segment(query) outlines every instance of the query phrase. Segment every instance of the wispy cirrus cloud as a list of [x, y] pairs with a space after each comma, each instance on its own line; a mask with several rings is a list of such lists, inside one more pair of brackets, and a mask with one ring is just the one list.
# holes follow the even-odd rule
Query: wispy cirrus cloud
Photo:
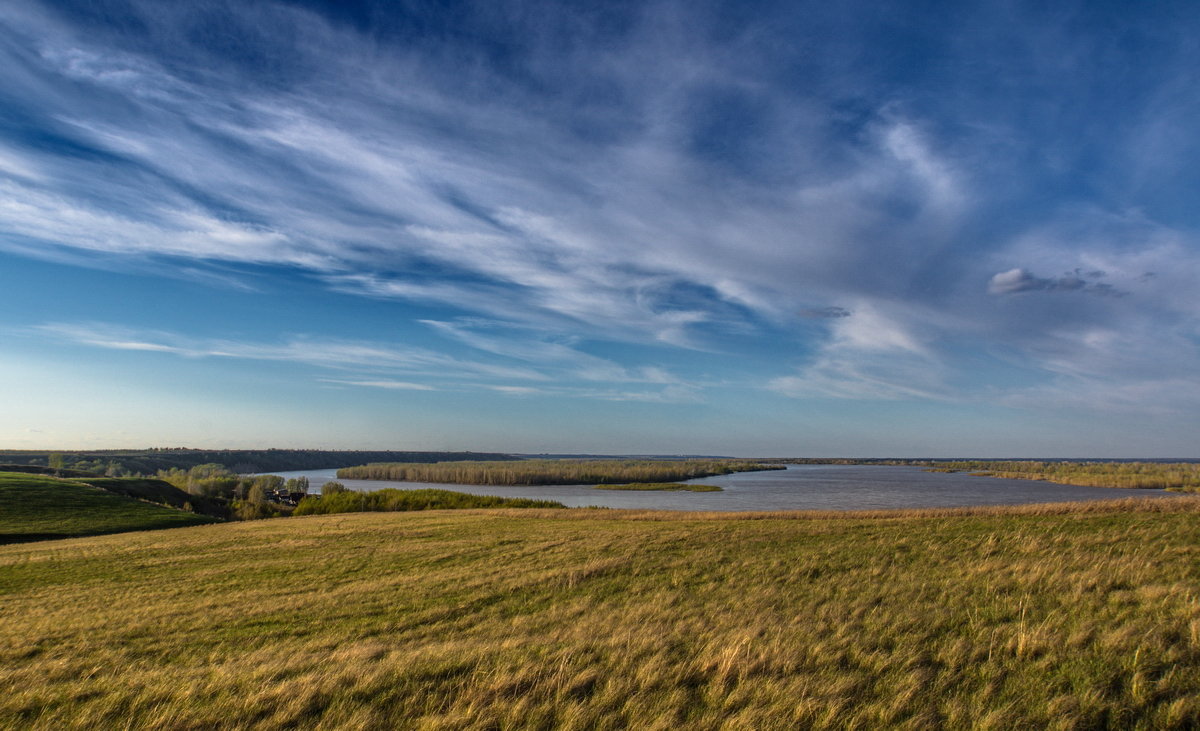
[[[828, 290], [832, 251], [850, 246], [864, 220], [898, 231], [896, 218], [875, 213], [863, 218], [875, 200], [904, 192], [916, 207], [943, 217], [967, 189], [915, 126], [894, 111], [881, 111], [866, 128], [858, 159], [769, 191], [743, 176], [721, 191], [709, 185], [712, 166], [732, 162], [690, 143], [677, 121], [741, 82], [679, 35], [676, 46], [654, 50], [678, 20], [668, 7], [652, 11], [646, 27], [592, 49], [594, 54], [560, 70], [538, 67], [552, 84], [570, 84], [579, 73], [624, 85], [618, 116], [646, 122], [605, 140], [570, 132], [581, 112], [568, 104], [522, 108], [526, 89], [510, 80], [479, 78], [499, 85], [490, 99], [464, 99], [441, 89], [441, 73], [424, 65], [419, 56], [388, 48], [371, 61], [380, 75], [363, 77], [352, 33], [313, 14], [279, 7], [233, 14], [234, 23], [271, 16], [282, 27], [305, 34], [311, 81], [323, 85], [325, 96], [286, 84], [271, 93], [213, 67], [207, 75], [185, 75], [141, 48], [113, 52], [35, 5], [21, 5], [3, 18], [25, 43], [8, 48], [31, 114], [39, 115], [63, 138], [94, 151], [91, 176], [79, 177], [79, 163], [44, 156], [38, 161], [46, 186], [10, 181], [0, 221], [12, 232], [53, 246], [145, 257], [168, 255], [204, 261], [285, 264], [329, 275], [342, 290], [460, 305], [473, 313], [590, 329], [602, 337], [691, 345], [706, 327], [736, 327], [748, 317], [786, 313], [797, 278], [809, 289]], [[167, 41], [194, 16], [146, 6], [150, 46]], [[782, 127], [776, 139], [785, 155], [808, 155], [821, 139], [788, 140]], [[822, 112], [809, 100], [773, 100], [816, 124]], [[404, 71], [403, 91], [378, 84], [388, 70]], [[646, 54], [661, 55], [654, 77], [638, 81]], [[286, 41], [260, 25], [254, 30], [269, 49]], [[66, 79], [86, 92], [75, 97], [58, 93]], [[663, 87], [686, 56], [694, 67]], [[405, 276], [417, 264], [432, 276]], [[769, 90], [737, 92], [766, 100]]]
[[857, 307], [853, 314], [837, 315], [832, 320], [833, 335], [796, 374], [777, 377], [769, 381], [768, 388], [791, 397], [858, 399], [946, 399], [953, 395], [946, 383], [948, 372], [935, 353], [906, 323], [912, 318], [900, 308], [893, 308], [895, 315], [878, 310], [874, 305], [864, 304]]
[[478, 350], [508, 358], [535, 364], [540, 367], [562, 372], [572, 378], [587, 381], [660, 383], [665, 384], [677, 383], [678, 379], [663, 368], [654, 366], [626, 367], [611, 360], [588, 354], [566, 343], [546, 340], [536, 332], [530, 332], [528, 327], [498, 321], [466, 319], [452, 322], [428, 320], [422, 322], [442, 334]]
[[363, 380], [341, 379], [320, 379], [324, 382], [339, 385], [392, 390], [433, 391], [438, 389], [428, 384], [391, 380]]
[[187, 337], [176, 333], [148, 331], [102, 323], [51, 323], [34, 328], [37, 333], [64, 341], [100, 348], [165, 353], [192, 358], [224, 358], [290, 362], [338, 370], [398, 371], [440, 378], [499, 378], [538, 381], [549, 379], [545, 373], [533, 368], [493, 364], [454, 358], [426, 348], [397, 346], [380, 343], [297, 336], [273, 343]]
[[[59, 341], [103, 349], [196, 358], [210, 358], [286, 362], [356, 375], [317, 378], [322, 384], [399, 391], [486, 390], [509, 395], [536, 395], [614, 401], [670, 403], [696, 402], [702, 399], [703, 384], [685, 382], [661, 368], [649, 366], [633, 371], [571, 349], [547, 343], [540, 348], [502, 354], [527, 364], [506, 364], [451, 357], [431, 349], [374, 342], [302, 336], [290, 336], [276, 343], [189, 337], [176, 333], [124, 327], [109, 323], [85, 322], [81, 323], [50, 323], [33, 328], [32, 334]], [[482, 350], [504, 350], [502, 343], [474, 342]], [[396, 379], [388, 374], [407, 374], [411, 379]], [[473, 336], [461, 338], [473, 342]]]
[[[17, 0], [0, 9], [2, 89], [10, 115], [0, 145], [0, 249], [80, 265], [121, 267], [248, 287], [280, 265], [344, 294], [439, 307], [442, 315], [418, 315], [451, 346], [471, 348], [474, 361], [441, 352], [323, 338], [254, 344], [111, 332], [91, 345], [199, 357], [235, 357], [521, 381], [641, 384], [587, 393], [685, 399], [702, 379], [623, 355], [595, 356], [576, 339], [724, 354], [734, 370], [743, 344], [778, 343], [778, 370], [745, 372], [742, 380], [798, 397], [938, 399], [1009, 392], [1013, 385], [956, 365], [955, 353], [968, 349], [1032, 380], [1091, 393], [1088, 363], [1098, 353], [1070, 333], [1157, 334], [1161, 342], [1103, 377], [1107, 383], [1172, 383], [1189, 373], [1200, 305], [1192, 294], [1200, 271], [1196, 226], [1179, 191], [1195, 189], [1187, 167], [1192, 97], [1186, 75], [1161, 73], [1200, 62], [1189, 39], [1168, 37], [1156, 48], [1170, 60], [1135, 70], [1096, 59], [1084, 7], [1050, 17], [1030, 8], [1017, 26], [992, 23], [1000, 10], [987, 2], [948, 19], [930, 53], [946, 62], [902, 69], [885, 62], [896, 12], [765, 9], [760, 17], [731, 19], [704, 3], [651, 2], [602, 22], [552, 5], [526, 16], [504, 7], [457, 17], [454, 34], [403, 30], [447, 21], [432, 11], [370, 32], [340, 16], [281, 3], [126, 4], [140, 31], [128, 34], [51, 4]], [[1113, 107], [1117, 80], [1133, 75], [1147, 98]], [[214, 17], [246, 55], [203, 43]], [[1144, 382], [1155, 359], [1176, 370]], [[1124, 295], [1104, 297], [1015, 296], [1049, 292]], [[495, 37], [485, 50], [470, 37]]]

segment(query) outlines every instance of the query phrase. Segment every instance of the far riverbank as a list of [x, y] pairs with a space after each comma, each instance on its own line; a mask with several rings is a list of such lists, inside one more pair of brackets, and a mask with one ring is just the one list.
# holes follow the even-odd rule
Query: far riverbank
[[371, 491], [390, 487], [402, 489], [437, 488], [479, 495], [553, 500], [573, 508], [590, 506], [637, 509], [721, 511], [798, 510], [862, 510], [982, 506], [1114, 499], [1126, 497], [1167, 497], [1177, 495], [1164, 490], [1081, 487], [1030, 480], [972, 476], [965, 473], [930, 473], [917, 466], [851, 465], [788, 465], [786, 470], [738, 473], [690, 481], [719, 486], [722, 492], [597, 491], [588, 485], [490, 486], [368, 480], [337, 479], [337, 468], [273, 473], [287, 478], [307, 476], [311, 491], [317, 492], [326, 481], [336, 480], [352, 490]]

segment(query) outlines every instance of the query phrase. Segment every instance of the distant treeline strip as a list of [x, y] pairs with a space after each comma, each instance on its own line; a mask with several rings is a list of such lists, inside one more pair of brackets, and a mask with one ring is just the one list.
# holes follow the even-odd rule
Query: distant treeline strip
[[965, 472], [992, 477], [1041, 480], [1063, 484], [1098, 487], [1167, 489], [1191, 492], [1200, 491], [1200, 464], [1190, 463], [1123, 462], [1058, 462], [1036, 461], [960, 461], [938, 463], [930, 471]]
[[388, 488], [370, 492], [341, 491], [321, 496], [311, 496], [302, 500], [293, 512], [293, 516], [358, 512], [381, 512], [450, 509], [503, 508], [565, 508], [562, 504], [554, 501], [477, 495], [437, 489], [404, 490]]
[[442, 462], [435, 464], [397, 463], [378, 463], [339, 469], [337, 474], [340, 479], [386, 480], [419, 482], [492, 485], [610, 484], [617, 483], [664, 483], [748, 471], [784, 469], [784, 465], [772, 465], [736, 460], [682, 460], [678, 461], [614, 460], [579, 461], [571, 460], [527, 460], [516, 462]]
[[218, 464], [238, 473], [252, 473], [345, 467], [372, 462], [397, 462], [428, 463], [451, 460], [465, 461], [474, 460], [500, 461], [519, 459], [508, 454], [496, 453], [452, 452], [275, 449], [245, 450], [148, 449], [144, 450], [39, 451], [0, 450], [0, 462], [58, 467], [111, 476], [154, 475], [161, 471], [176, 469], [186, 470], [199, 465]]

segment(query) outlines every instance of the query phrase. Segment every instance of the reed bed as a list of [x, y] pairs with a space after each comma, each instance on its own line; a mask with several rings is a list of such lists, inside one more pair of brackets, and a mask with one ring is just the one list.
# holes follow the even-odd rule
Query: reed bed
[[511, 462], [441, 462], [433, 464], [413, 463], [379, 463], [339, 469], [336, 475], [342, 479], [384, 480], [485, 485], [612, 484], [621, 483], [667, 483], [746, 471], [785, 469], [784, 465], [770, 465], [738, 460], [527, 460]]
[[1180, 499], [860, 514], [705, 514], [600, 510], [507, 510], [345, 514], [238, 523], [0, 547], [0, 728], [350, 728], [513, 729], [718, 728], [1195, 728], [1200, 717], [1200, 499]]
[[1122, 462], [1056, 462], [1034, 461], [967, 461], [963, 462], [940, 462], [930, 471], [966, 471], [991, 477], [1042, 480], [1063, 484], [1098, 487], [1165, 489], [1188, 492], [1200, 491], [1200, 464], [1194, 463]]

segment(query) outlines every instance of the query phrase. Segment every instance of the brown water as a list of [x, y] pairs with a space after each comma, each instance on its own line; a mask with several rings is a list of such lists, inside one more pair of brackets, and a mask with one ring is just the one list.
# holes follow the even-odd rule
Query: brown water
[[[683, 492], [643, 492], [600, 490], [584, 485], [519, 486], [505, 487], [366, 480], [338, 480], [349, 488], [357, 490], [439, 488], [475, 494], [555, 500], [569, 507], [593, 506], [661, 510], [748, 511], [799, 510], [858, 510], [1001, 505], [1140, 497], [1163, 497], [1177, 495], [1163, 490], [1099, 488], [1062, 485], [1039, 481], [974, 477], [964, 473], [929, 473], [919, 467], [866, 465], [789, 465], [786, 470], [739, 473], [690, 481], [724, 487], [724, 492], [695, 493]], [[286, 477], [308, 476], [313, 493], [325, 482], [336, 479], [336, 469], [276, 473]]]

